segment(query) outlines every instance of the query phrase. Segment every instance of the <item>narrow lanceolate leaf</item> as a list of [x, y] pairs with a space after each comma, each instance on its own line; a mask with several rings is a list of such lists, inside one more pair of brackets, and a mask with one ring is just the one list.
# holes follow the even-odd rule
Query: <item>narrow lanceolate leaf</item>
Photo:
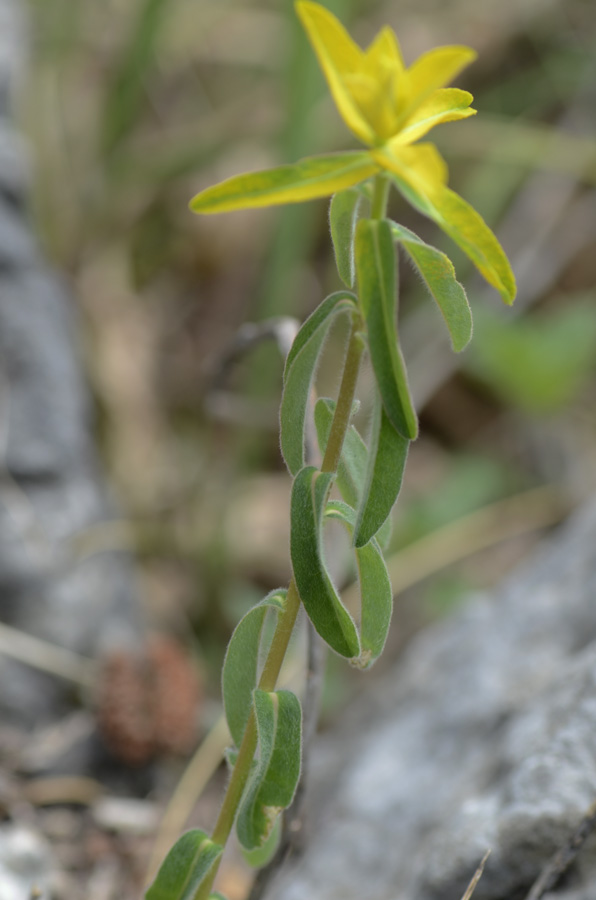
[[223, 852], [223, 848], [214, 842], [201, 830], [192, 830], [183, 835], [170, 850], [163, 863], [154, 882], [145, 894], [145, 900], [193, 900], [198, 889], [211, 872]]
[[279, 812], [291, 804], [299, 780], [301, 761], [301, 708], [297, 697], [290, 691], [265, 692], [257, 689], [253, 695], [259, 745], [258, 763], [248, 785], [240, 806], [237, 822], [237, 832], [240, 842], [245, 849], [252, 850], [262, 846], [270, 835]]
[[284, 386], [280, 410], [280, 439], [282, 455], [291, 474], [295, 476], [305, 463], [305, 430], [307, 413], [312, 384], [319, 356], [329, 329], [334, 317], [341, 312], [350, 312], [356, 309], [356, 298], [351, 292], [339, 291], [327, 297], [303, 324], [294, 341], [287, 358], [284, 373]]
[[[356, 508], [360, 498], [366, 475], [368, 450], [365, 443], [355, 427], [351, 425], [347, 431], [337, 472], [337, 484], [344, 500], [351, 506]], [[315, 406], [315, 424], [320, 452], [324, 456], [330, 431], [336, 404], [334, 400], [327, 398], [319, 398]]]
[[377, 534], [387, 520], [396, 501], [401, 487], [410, 442], [396, 430], [389, 419], [381, 402], [376, 401], [366, 476], [358, 510], [354, 538], [355, 547], [363, 547]]
[[332, 649], [342, 656], [350, 658], [359, 655], [359, 637], [354, 623], [348, 612], [342, 604], [326, 569], [322, 554], [322, 531], [324, 507], [333, 477], [332, 473], [322, 473], [313, 467], [306, 467], [297, 474], [293, 485], [291, 507], [291, 557], [295, 580], [302, 602], [316, 630]]
[[395, 240], [400, 243], [411, 258], [421, 275], [428, 289], [435, 300], [443, 316], [450, 334], [454, 351], [459, 352], [465, 348], [472, 336], [472, 315], [464, 287], [456, 280], [454, 268], [449, 258], [439, 250], [427, 244], [407, 228], [392, 221], [391, 226]]
[[287, 592], [284, 588], [273, 591], [243, 617], [238, 624], [229, 643], [225, 656], [222, 675], [222, 691], [225, 713], [230, 733], [237, 747], [240, 746], [252, 706], [253, 692], [257, 685], [258, 673], [259, 650], [265, 617], [268, 610], [272, 609], [279, 613], [283, 611]]
[[390, 225], [386, 220], [361, 219], [357, 226], [355, 247], [357, 276], [361, 305], [367, 324], [370, 355], [377, 382], [386, 412], [394, 427], [407, 439], [415, 439], [418, 432], [417, 419], [410, 394], [404, 362], [398, 343], [396, 316], [397, 296], [395, 250]]
[[[360, 638], [361, 644], [361, 651], [358, 657], [353, 659], [352, 663], [362, 668], [369, 668], [380, 655], [386, 641], [392, 613], [392, 591], [389, 577], [382, 553], [374, 537], [368, 544], [355, 550], [359, 581], [361, 602]], [[326, 512], [327, 517], [340, 519], [353, 534], [355, 519], [354, 509], [339, 501], [333, 501], [328, 504]]]
[[516, 297], [516, 285], [515, 278], [506, 255], [496, 237], [478, 213], [462, 198], [443, 184], [437, 183], [431, 187], [416, 179], [409, 178], [406, 170], [398, 166], [392, 168], [389, 164], [392, 176], [398, 188], [408, 201], [421, 212], [436, 222], [468, 256], [486, 280], [490, 284], [500, 293], [505, 303], [510, 305]]
[[361, 194], [357, 189], [350, 189], [337, 193], [332, 197], [329, 214], [331, 234], [338, 273], [348, 288], [353, 288], [355, 281], [354, 242], [355, 231]]
[[326, 197], [360, 183], [377, 173], [379, 169], [367, 152], [356, 151], [316, 156], [303, 159], [296, 163], [258, 172], [242, 174], [228, 179], [197, 194], [190, 202], [190, 210], [202, 214], [220, 213], [234, 210], [308, 201], [315, 198]]

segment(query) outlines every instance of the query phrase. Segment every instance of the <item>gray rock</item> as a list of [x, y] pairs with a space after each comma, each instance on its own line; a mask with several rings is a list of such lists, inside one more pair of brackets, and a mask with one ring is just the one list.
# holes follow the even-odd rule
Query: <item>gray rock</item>
[[3, 826], [0, 830], [0, 895], [3, 900], [26, 900], [34, 896], [42, 900], [49, 900], [55, 864], [49, 845], [36, 833], [26, 828], [18, 826]]
[[[358, 703], [338, 733], [321, 742], [314, 756], [309, 846], [305, 855], [280, 875], [268, 896], [277, 900], [362, 900], [459, 900], [486, 849], [492, 851], [473, 900], [516, 900], [523, 897], [552, 853], [567, 840], [596, 795], [596, 509], [593, 505], [552, 538], [547, 547], [494, 594], [475, 597], [452, 619], [433, 626], [414, 640], [401, 663]], [[574, 866], [565, 900], [594, 897], [596, 881], [596, 845], [588, 841]]]
[[[10, 0], [0, 0], [0, 620], [80, 654], [93, 655], [105, 644], [134, 643], [140, 631], [130, 562], [126, 554], [112, 552], [83, 556], [75, 552], [73, 541], [100, 523], [116, 516], [97, 457], [94, 442], [92, 409], [79, 356], [75, 307], [66, 289], [44, 261], [38, 249], [27, 218], [28, 160], [24, 145], [10, 118], [14, 97], [23, 69], [26, 47], [23, 13], [26, 4]], [[31, 724], [53, 719], [72, 687], [10, 660], [0, 648], [0, 710], [18, 723]]]

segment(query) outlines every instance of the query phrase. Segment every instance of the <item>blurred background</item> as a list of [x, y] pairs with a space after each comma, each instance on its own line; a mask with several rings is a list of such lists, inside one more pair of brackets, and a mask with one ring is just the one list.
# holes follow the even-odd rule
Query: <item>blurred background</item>
[[[276, 421], [283, 362], [274, 341], [261, 343], [216, 378], [242, 324], [279, 316], [306, 317], [339, 283], [332, 260], [325, 202], [200, 218], [186, 209], [193, 193], [229, 175], [356, 145], [337, 114], [289, 0], [105, 0], [101, 2], [30, 0], [32, 45], [28, 83], [21, 98], [20, 123], [31, 144], [35, 170], [34, 217], [46, 254], [70, 285], [78, 306], [83, 355], [95, 402], [97, 440], [125, 520], [148, 619], [190, 642], [202, 667], [207, 696], [217, 708], [222, 655], [234, 624], [251, 603], [288, 579], [288, 504], [290, 483], [279, 453]], [[411, 268], [401, 266], [401, 336], [421, 417], [421, 437], [412, 448], [388, 557], [397, 595], [390, 645], [378, 669], [390, 666], [410, 634], [498, 579], [525, 555], [545, 529], [560, 521], [596, 488], [596, 132], [596, 7], [591, 0], [399, 0], [327, 0], [362, 46], [387, 22], [398, 34], [407, 63], [437, 44], [464, 43], [479, 51], [479, 60], [456, 81], [474, 94], [478, 117], [439, 128], [431, 136], [449, 163], [451, 185], [479, 210], [500, 237], [518, 278], [519, 298], [508, 310], [441, 233], [394, 195], [391, 216], [450, 254], [469, 296], [476, 324], [471, 347], [455, 359], [439, 315]], [[328, 722], [376, 673], [362, 677], [330, 659], [323, 716]], [[345, 339], [340, 327], [332, 336], [320, 378], [321, 393], [332, 393]], [[366, 372], [361, 383], [362, 421], [366, 421], [371, 386]], [[125, 539], [116, 528], [100, 539], [116, 544]]]

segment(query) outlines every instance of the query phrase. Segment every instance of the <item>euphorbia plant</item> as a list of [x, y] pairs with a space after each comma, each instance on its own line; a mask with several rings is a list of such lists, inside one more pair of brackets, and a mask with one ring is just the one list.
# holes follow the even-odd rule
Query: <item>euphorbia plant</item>
[[[301, 708], [294, 693], [277, 689], [278, 678], [301, 603], [324, 642], [361, 669], [372, 665], [383, 649], [391, 616], [392, 592], [382, 553], [389, 517], [400, 489], [409, 443], [419, 432], [399, 343], [397, 320], [398, 287], [395, 243], [411, 258], [441, 310], [455, 351], [463, 350], [472, 335], [472, 318], [466, 295], [447, 256], [386, 216], [388, 191], [392, 185], [418, 210], [435, 221], [461, 248], [508, 304], [515, 298], [515, 279], [503, 250], [483, 219], [447, 185], [447, 167], [433, 144], [416, 142], [437, 124], [474, 115], [469, 92], [444, 86], [475, 58], [474, 50], [456, 45], [433, 49], [406, 69], [394, 31], [384, 27], [366, 50], [360, 50], [330, 11], [316, 3], [301, 0], [295, 5], [343, 120], [368, 149], [306, 158], [295, 164], [232, 178], [198, 194], [189, 204], [196, 213], [214, 213], [331, 196], [330, 221], [337, 268], [346, 288], [329, 295], [301, 327], [285, 363], [280, 419], [282, 453], [292, 479], [290, 551], [293, 577], [288, 587], [273, 591], [240, 621], [228, 647], [223, 672], [223, 704], [234, 745], [228, 756], [232, 774], [212, 836], [198, 830], [185, 833], [170, 851], [146, 900], [204, 900], [221, 896], [211, 891], [224, 846], [235, 824], [239, 841], [248, 852], [264, 846], [281, 811], [291, 803], [299, 777], [301, 753]], [[313, 413], [322, 457], [321, 466], [308, 465], [305, 456], [305, 429], [314, 375], [331, 322], [340, 314], [348, 316], [350, 331], [337, 400], [319, 398]], [[360, 585], [360, 615], [357, 623], [344, 605], [328, 573], [322, 550], [324, 525], [330, 518], [341, 521], [351, 536]], [[360, 363], [365, 352], [370, 356], [376, 384], [371, 430], [366, 443], [351, 422]], [[263, 626], [268, 613], [276, 618], [272, 637]], [[343, 499], [329, 499], [334, 483]]]

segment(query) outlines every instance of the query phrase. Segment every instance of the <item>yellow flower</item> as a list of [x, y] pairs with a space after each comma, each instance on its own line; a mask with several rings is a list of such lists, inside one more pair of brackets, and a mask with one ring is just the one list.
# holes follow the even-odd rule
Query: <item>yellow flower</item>
[[409, 69], [405, 68], [397, 38], [389, 26], [382, 29], [365, 52], [354, 43], [339, 21], [324, 7], [308, 0], [299, 0], [296, 9], [319, 61], [338, 109], [347, 125], [359, 139], [370, 146], [378, 146], [387, 143], [394, 149], [414, 142], [439, 123], [471, 116], [477, 111], [469, 108], [473, 98], [470, 93], [456, 89], [443, 89], [457, 73], [476, 58], [476, 52], [467, 47], [451, 46], [438, 48], [422, 56]]
[[211, 213], [304, 201], [331, 195], [385, 172], [408, 201], [421, 212], [434, 220], [468, 255], [485, 278], [511, 304], [515, 295], [515, 280], [506, 257], [495, 236], [474, 209], [447, 187], [447, 167], [433, 143], [415, 143], [436, 125], [473, 116], [472, 95], [466, 91], [443, 87], [477, 56], [473, 50], [462, 46], [445, 46], [429, 51], [406, 69], [395, 33], [388, 27], [383, 28], [365, 51], [360, 48], [351, 38], [336, 17], [321, 5], [310, 0], [298, 0], [295, 7], [322, 69], [339, 112], [350, 130], [368, 147], [367, 151], [336, 153], [303, 159], [298, 163], [261, 172], [233, 177], [196, 195], [189, 206], [196, 213]]

